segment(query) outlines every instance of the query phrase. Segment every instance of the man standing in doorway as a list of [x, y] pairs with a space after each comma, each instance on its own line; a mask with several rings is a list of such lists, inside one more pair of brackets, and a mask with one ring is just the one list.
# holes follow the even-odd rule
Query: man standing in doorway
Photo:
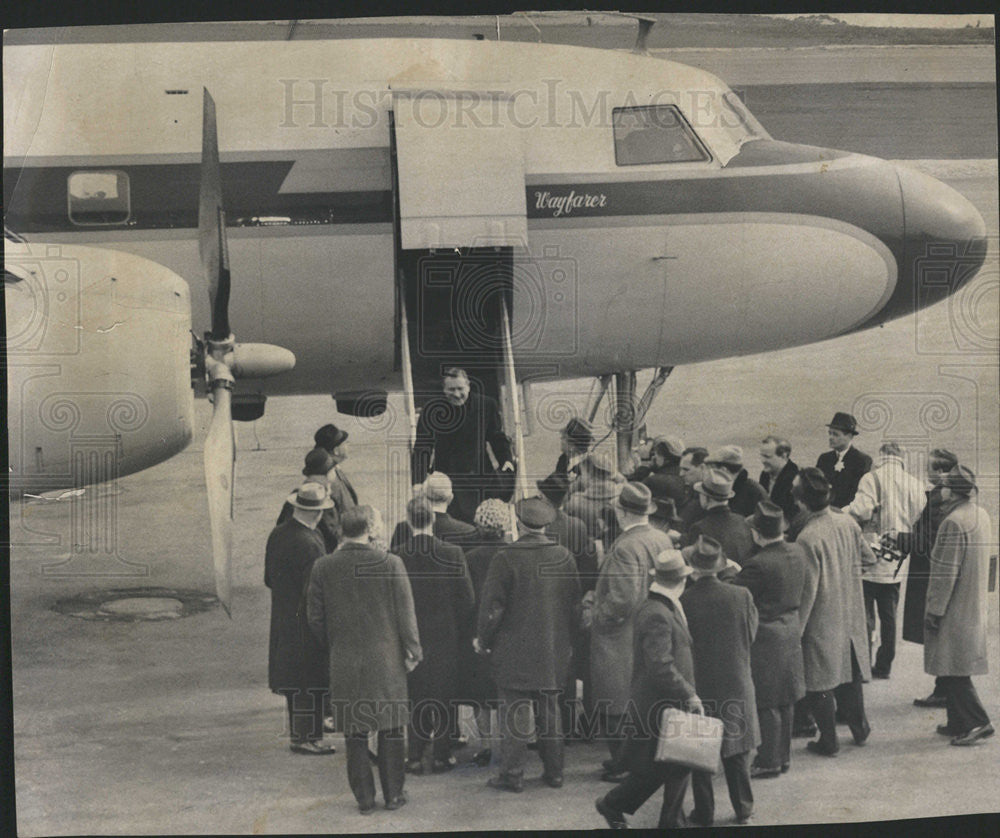
[[416, 492], [431, 470], [448, 475], [452, 479], [454, 497], [447, 511], [454, 517], [471, 524], [478, 504], [495, 489], [495, 469], [487, 450], [488, 445], [502, 472], [513, 474], [514, 470], [510, 441], [504, 432], [499, 406], [492, 397], [471, 393], [469, 377], [465, 370], [452, 367], [443, 373], [443, 395], [429, 401], [422, 410], [417, 423], [416, 438], [411, 459], [411, 477]]

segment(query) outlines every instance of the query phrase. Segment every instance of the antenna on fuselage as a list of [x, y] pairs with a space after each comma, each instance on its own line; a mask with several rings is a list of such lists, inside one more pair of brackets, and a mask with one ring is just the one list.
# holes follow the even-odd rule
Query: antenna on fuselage
[[638, 24], [638, 29], [636, 41], [632, 51], [635, 54], [648, 54], [647, 39], [650, 31], [655, 23], [655, 19], [637, 16], [634, 16]]

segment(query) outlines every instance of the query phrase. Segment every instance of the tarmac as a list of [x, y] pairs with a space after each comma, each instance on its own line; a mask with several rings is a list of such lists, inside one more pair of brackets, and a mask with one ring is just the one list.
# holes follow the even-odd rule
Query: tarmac
[[[388, 832], [589, 829], [603, 826], [592, 801], [610, 787], [597, 778], [605, 751], [597, 744], [567, 748], [566, 785], [558, 791], [542, 786], [540, 761], [529, 768], [527, 790], [517, 797], [486, 788], [490, 770], [468, 762], [477, 743], [458, 753], [461, 765], [448, 775], [407, 778], [410, 803], [401, 810], [360, 817], [347, 784], [342, 741], [333, 757], [304, 757], [288, 751], [283, 701], [266, 689], [269, 600], [262, 578], [265, 539], [286, 494], [294, 487], [315, 427], [331, 421], [350, 431], [348, 471], [363, 500], [384, 509], [389, 527], [397, 520], [409, 480], [388, 467], [387, 444], [405, 432], [401, 402], [393, 396], [387, 416], [371, 421], [340, 416], [327, 396], [271, 398], [264, 419], [238, 428], [233, 618], [216, 606], [146, 622], [75, 618], [55, 608], [93, 614], [112, 590], [159, 588], [161, 596], [192, 602], [213, 588], [201, 456], [209, 405], [198, 402], [195, 442], [170, 462], [62, 500], [25, 501], [11, 504], [11, 610], [17, 822], [20, 835]], [[951, 124], [977, 150], [972, 161], [915, 160], [957, 188], [980, 208], [992, 239], [987, 264], [963, 294], [880, 329], [797, 349], [676, 369], [646, 421], [651, 433], [670, 431], [691, 444], [741, 443], [755, 474], [757, 441], [768, 432], [779, 431], [793, 441], [793, 460], [810, 465], [825, 447], [825, 423], [835, 410], [851, 410], [864, 421], [857, 446], [873, 454], [884, 435], [904, 438], [915, 451], [947, 444], [980, 475], [982, 504], [992, 516], [995, 540], [998, 520], [997, 235], [996, 134], [977, 121]], [[815, 758], [795, 739], [790, 774], [754, 783], [754, 825], [850, 822], [993, 812], [1000, 797], [1000, 743], [955, 749], [933, 731], [944, 711], [917, 709], [911, 700], [931, 691], [919, 646], [901, 642], [891, 679], [864, 686], [873, 736], [863, 749], [845, 741], [837, 759]], [[528, 462], [531, 477], [543, 477], [558, 456], [557, 430], [585, 401], [593, 382], [573, 381], [532, 388]], [[883, 158], [949, 157], [913, 151], [908, 138], [920, 129], [919, 108], [909, 99], [907, 108], [882, 113]], [[990, 674], [973, 679], [995, 724], [1000, 721], [1000, 597], [990, 594]], [[717, 824], [733, 824], [723, 782], [716, 778]], [[655, 826], [659, 803], [654, 798], [631, 819], [632, 826]], [[87, 595], [88, 609], [65, 600]]]

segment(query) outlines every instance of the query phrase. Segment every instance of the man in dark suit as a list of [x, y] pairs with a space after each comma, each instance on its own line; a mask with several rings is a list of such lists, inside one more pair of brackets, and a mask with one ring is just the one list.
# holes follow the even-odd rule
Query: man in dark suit
[[[447, 511], [453, 499], [452, 482], [445, 473], [435, 472], [427, 476], [425, 483], [418, 489], [418, 496], [424, 496], [430, 503], [434, 513], [433, 535], [445, 542], [459, 545], [464, 549], [476, 541], [477, 537], [476, 528], [470, 524], [453, 518]], [[412, 538], [412, 529], [408, 521], [403, 520], [397, 524], [390, 541], [390, 551], [397, 553], [402, 544]]]
[[459, 665], [463, 648], [471, 643], [470, 622], [474, 606], [474, 597], [470, 575], [461, 548], [443, 541], [432, 534], [434, 515], [430, 502], [419, 495], [407, 504], [407, 516], [414, 535], [401, 545], [397, 554], [403, 560], [410, 582], [424, 659], [408, 676], [408, 693], [413, 706], [408, 738], [409, 752], [407, 768], [415, 773], [442, 772], [455, 765], [446, 735], [456, 726], [452, 721], [459, 695]]
[[730, 510], [744, 518], [752, 514], [758, 502], [766, 498], [768, 494], [759, 483], [751, 478], [743, 464], [743, 452], [741, 446], [729, 445], [717, 449], [706, 459], [706, 463], [710, 468], [723, 469], [732, 475], [733, 483], [732, 488], [733, 494], [728, 503]]
[[[555, 472], [544, 479], [536, 482], [539, 492], [554, 507], [555, 519], [546, 528], [546, 535], [571, 551], [576, 563], [583, 593], [594, 589], [597, 577], [598, 560], [595, 542], [589, 536], [585, 525], [580, 519], [566, 514], [561, 507], [569, 491], [570, 481], [566, 474]], [[577, 734], [576, 718], [577, 678], [582, 679], [584, 687], [583, 703], [585, 707], [590, 706], [589, 635], [581, 631], [576, 634], [573, 652], [573, 659], [561, 701], [561, 717], [564, 731], [569, 738]]]
[[684, 535], [690, 526], [704, 514], [704, 509], [699, 499], [699, 494], [693, 490], [696, 483], [700, 483], [708, 469], [704, 464], [708, 454], [707, 448], [699, 447], [692, 447], [684, 450], [680, 461], [679, 474], [685, 485], [685, 495], [682, 501], [676, 505], [677, 513], [681, 523], [681, 531]]
[[[760, 738], [750, 660], [751, 646], [757, 633], [758, 613], [751, 594], [745, 588], [721, 582], [717, 574], [726, 568], [725, 556], [717, 555], [709, 564], [703, 563], [705, 554], [695, 551], [688, 560], [697, 576], [680, 597], [691, 635], [696, 688], [708, 715], [723, 719], [722, 762], [730, 798], [738, 823], [745, 823], [752, 813], [753, 799], [750, 784], [750, 752], [759, 744]], [[714, 821], [714, 798], [711, 773], [695, 771], [691, 779], [695, 808], [688, 819], [699, 825], [710, 826]]]
[[676, 506], [686, 498], [685, 484], [680, 475], [680, 462], [684, 449], [683, 442], [675, 437], [661, 436], [652, 441], [651, 462], [648, 467], [640, 467], [631, 478], [634, 482], [642, 482], [650, 488], [654, 498], [671, 498]]
[[631, 695], [639, 728], [627, 743], [625, 760], [630, 770], [621, 783], [594, 804], [611, 829], [627, 829], [624, 813], [633, 814], [662, 786], [664, 790], [658, 828], [685, 827], [687, 823], [682, 807], [692, 770], [679, 764], [655, 761], [662, 711], [668, 706], [703, 714], [704, 709], [695, 688], [695, 675], [692, 657], [692, 642], [680, 597], [691, 570], [678, 550], [668, 549], [654, 557], [648, 596], [637, 612], [635, 619]]
[[720, 469], [711, 469], [705, 474], [704, 479], [696, 484], [694, 488], [699, 497], [705, 514], [689, 527], [685, 540], [687, 544], [694, 544], [700, 535], [711, 537], [722, 545], [725, 556], [741, 566], [749, 558], [754, 548], [749, 526], [744, 517], [733, 512], [728, 505], [729, 500], [733, 495], [731, 473]]
[[828, 439], [831, 450], [820, 455], [816, 464], [831, 486], [830, 505], [837, 508], [845, 508], [853, 501], [862, 476], [872, 468], [872, 458], [853, 447], [853, 438], [858, 435], [856, 419], [852, 414], [836, 412], [832, 421], [828, 425]]
[[334, 506], [323, 484], [307, 482], [289, 497], [286, 504], [291, 511], [287, 519], [273, 529], [268, 539], [265, 558], [265, 584], [271, 591], [271, 610], [268, 671], [270, 690], [284, 696], [287, 704], [292, 751], [301, 754], [334, 754], [335, 747], [323, 744], [323, 695], [328, 686], [325, 651], [308, 629], [305, 612], [305, 591], [314, 562], [325, 553], [322, 537], [316, 530], [322, 515]]
[[539, 497], [520, 500], [516, 507], [520, 539], [495, 555], [489, 568], [478, 616], [478, 648], [491, 651], [494, 677], [498, 690], [501, 745], [500, 772], [487, 783], [494, 789], [522, 792], [532, 707], [537, 706], [535, 724], [544, 771], [543, 782], [556, 789], [563, 785], [564, 743], [560, 728], [559, 695], [568, 675], [574, 635], [579, 624], [581, 591], [576, 567], [569, 550], [546, 538], [545, 529], [554, 519], [552, 506]]
[[377, 732], [378, 768], [386, 809], [396, 810], [408, 802], [403, 789], [405, 778], [404, 728], [409, 720], [406, 673], [413, 670], [422, 657], [411, 588], [402, 559], [369, 543], [376, 520], [375, 511], [367, 505], [347, 509], [342, 519], [342, 542], [336, 551], [315, 561], [308, 585], [308, 623], [315, 636], [327, 644], [333, 726], [345, 735], [348, 781], [363, 815], [374, 811], [375, 789], [368, 749], [368, 734]]
[[784, 541], [785, 520], [781, 508], [771, 501], [762, 501], [749, 522], [758, 550], [745, 564], [734, 581], [750, 590], [759, 614], [758, 634], [751, 649], [751, 666], [762, 740], [751, 773], [752, 778], [776, 777], [789, 769], [794, 703], [805, 696], [803, 664], [798, 611], [804, 585], [804, 555], [800, 546]]
[[468, 375], [463, 369], [449, 368], [443, 375], [443, 395], [429, 401], [424, 407], [417, 422], [416, 437], [411, 459], [411, 476], [416, 490], [431, 469], [450, 476], [454, 485], [454, 496], [448, 511], [454, 517], [471, 524], [478, 504], [495, 489], [494, 466], [487, 452], [487, 443], [503, 472], [514, 473], [510, 441], [503, 430], [501, 415], [496, 401], [488, 396], [471, 393]]
[[797, 507], [791, 493], [792, 482], [799, 469], [798, 465], [790, 459], [791, 445], [786, 439], [773, 435], [769, 435], [761, 441], [759, 452], [763, 468], [758, 482], [768, 494], [770, 500], [781, 508], [787, 522], [793, 519], [797, 513]]

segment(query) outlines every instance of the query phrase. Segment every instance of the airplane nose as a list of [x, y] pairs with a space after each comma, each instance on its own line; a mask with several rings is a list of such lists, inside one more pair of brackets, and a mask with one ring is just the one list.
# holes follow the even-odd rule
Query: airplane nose
[[897, 166], [896, 170], [902, 196], [904, 231], [905, 264], [919, 299], [924, 295], [920, 293], [928, 283], [940, 286], [944, 280], [941, 269], [945, 265], [948, 274], [945, 294], [952, 294], [968, 283], [980, 268], [986, 256], [986, 227], [983, 218], [974, 205], [956, 190], [932, 177], [904, 166]]

